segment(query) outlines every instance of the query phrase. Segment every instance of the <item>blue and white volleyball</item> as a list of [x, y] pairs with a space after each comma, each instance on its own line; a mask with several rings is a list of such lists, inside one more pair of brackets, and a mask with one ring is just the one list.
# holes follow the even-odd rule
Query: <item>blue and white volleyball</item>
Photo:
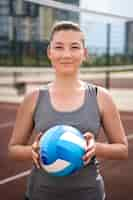
[[43, 169], [47, 172], [52, 175], [59, 176], [65, 176], [69, 175], [83, 167], [84, 163], [82, 158], [85, 152], [86, 144], [85, 138], [84, 137], [82, 133], [77, 129], [73, 127], [65, 125], [57, 125], [47, 130], [42, 136], [39, 143], [40, 150], [40, 163]]

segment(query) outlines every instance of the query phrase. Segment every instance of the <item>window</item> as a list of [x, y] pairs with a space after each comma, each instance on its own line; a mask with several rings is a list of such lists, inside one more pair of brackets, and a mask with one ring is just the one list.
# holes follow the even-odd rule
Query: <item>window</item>
[[79, 5], [79, 0], [54, 0], [56, 1], [64, 3], [72, 4], [80, 6]]
[[1, 26], [0, 31], [0, 36], [3, 36], [8, 35], [8, 17], [6, 16], [1, 16], [0, 19], [0, 28]]
[[22, 16], [26, 16], [24, 17], [28, 16], [33, 17], [37, 17], [39, 13], [39, 6], [35, 4], [28, 2], [24, 2], [23, 0], [19, 1], [17, 0], [14, 0], [10, 1], [10, 12], [11, 16], [18, 16], [16, 15]]
[[32, 17], [37, 17], [39, 13], [39, 5], [27, 2], [24, 2], [23, 8], [24, 12], [24, 15]]
[[5, 15], [9, 15], [9, 9], [8, 5], [4, 4], [1, 4], [0, 2], [0, 16]]

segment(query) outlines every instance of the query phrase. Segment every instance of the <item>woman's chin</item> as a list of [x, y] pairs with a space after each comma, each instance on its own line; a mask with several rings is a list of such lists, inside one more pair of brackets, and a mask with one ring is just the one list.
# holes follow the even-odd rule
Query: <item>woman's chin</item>
[[66, 75], [66, 76], [69, 75], [69, 76], [74, 74], [77, 73], [75, 69], [69, 68], [68, 69], [62, 70], [61, 74]]
[[72, 66], [73, 67], [69, 66], [65, 66], [67, 67], [63, 67], [59, 70], [56, 69], [57, 73], [65, 75], [71, 75], [77, 73], [77, 69], [76, 68]]

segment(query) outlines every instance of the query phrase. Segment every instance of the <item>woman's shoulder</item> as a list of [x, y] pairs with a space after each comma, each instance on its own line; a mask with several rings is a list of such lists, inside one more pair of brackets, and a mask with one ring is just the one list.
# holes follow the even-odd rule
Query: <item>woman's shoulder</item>
[[34, 112], [35, 108], [37, 103], [40, 98], [41, 94], [42, 95], [46, 93], [44, 92], [48, 90], [48, 86], [46, 86], [42, 88], [38, 88], [31, 91], [25, 94], [25, 95], [20, 105], [20, 107], [23, 107], [23, 109], [27, 109], [31, 112]]
[[40, 94], [43, 93], [48, 90], [48, 87], [44, 87], [42, 88], [34, 89], [34, 90], [28, 93], [26, 93], [22, 102], [23, 103], [27, 103], [25, 104], [30, 103], [35, 103], [38, 99]]
[[27, 95], [26, 93], [21, 103], [20, 104], [19, 108], [24, 111], [27, 112], [27, 111], [31, 113], [33, 113], [36, 105], [36, 103], [38, 99], [40, 91], [39, 89], [34, 89], [36, 90], [29, 92]]
[[26, 94], [25, 95], [23, 100], [22, 103], [31, 103], [37, 100], [37, 99], [39, 95], [40, 91], [39, 89], [35, 89], [35, 90], [30, 92]]
[[110, 91], [107, 89], [101, 86], [96, 86], [97, 88], [99, 98], [102, 100], [112, 99], [112, 95]]
[[117, 109], [116, 108], [116, 106], [113, 98], [111, 92], [107, 89], [103, 87], [99, 86], [97, 86], [98, 90], [97, 88], [97, 99], [101, 114], [102, 113], [108, 111], [113, 108]]

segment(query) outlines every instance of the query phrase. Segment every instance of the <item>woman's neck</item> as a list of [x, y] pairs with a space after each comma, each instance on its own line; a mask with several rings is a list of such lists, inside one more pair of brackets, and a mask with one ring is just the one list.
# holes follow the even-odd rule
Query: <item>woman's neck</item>
[[52, 86], [54, 90], [62, 92], [69, 92], [74, 91], [81, 88], [82, 86], [83, 88], [83, 82], [80, 80], [78, 76], [73, 77], [75, 76], [70, 77], [70, 76], [68, 77], [56, 77], [54, 81], [53, 82]]

